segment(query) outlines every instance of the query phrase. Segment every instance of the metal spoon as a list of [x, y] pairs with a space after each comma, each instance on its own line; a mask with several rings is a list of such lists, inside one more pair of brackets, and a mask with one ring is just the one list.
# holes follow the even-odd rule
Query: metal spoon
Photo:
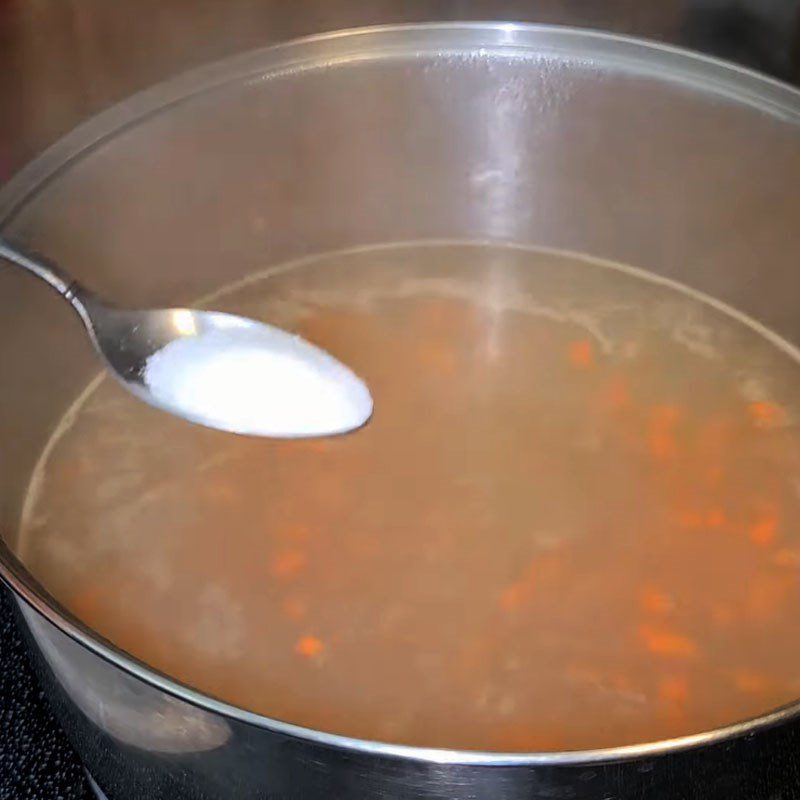
[[153, 310], [124, 310], [107, 305], [57, 266], [0, 238], [0, 258], [40, 278], [73, 306], [110, 372], [136, 397], [156, 407], [201, 425], [244, 434], [293, 438], [339, 434], [359, 428], [371, 418], [373, 403], [368, 388], [351, 370], [324, 351], [297, 336], [264, 323], [224, 313], [181, 308]]

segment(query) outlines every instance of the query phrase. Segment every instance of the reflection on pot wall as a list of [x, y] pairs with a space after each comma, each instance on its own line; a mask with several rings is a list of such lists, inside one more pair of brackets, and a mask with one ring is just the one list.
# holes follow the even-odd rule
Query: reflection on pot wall
[[123, 744], [150, 752], [178, 754], [207, 751], [224, 745], [231, 736], [231, 729], [225, 721], [155, 689], [98, 658], [59, 631], [23, 602], [18, 601], [19, 608], [41, 653], [60, 685], [72, 701], [99, 729]]
[[61, 0], [52, 3], [29, 0], [0, 0], [0, 120], [0, 182], [38, 151], [85, 118], [130, 93], [190, 67], [246, 49], [317, 32], [358, 26], [403, 22], [497, 19], [588, 27], [668, 41], [729, 58], [789, 80], [800, 78], [798, 43], [800, 31], [800, 0], [604, 0], [590, 3], [567, 0], [455, 0], [411, 0], [401, 3], [385, 0], [327, 2], [323, 0], [297, 0], [291, 4], [276, 0], [169, 0], [111, 4], [105, 0]]

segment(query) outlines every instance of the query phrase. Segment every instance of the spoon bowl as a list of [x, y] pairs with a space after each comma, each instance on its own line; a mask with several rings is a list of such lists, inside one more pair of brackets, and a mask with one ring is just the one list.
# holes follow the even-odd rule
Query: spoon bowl
[[368, 387], [355, 373], [324, 350], [291, 333], [258, 321], [221, 312], [179, 308], [132, 310], [118, 308], [104, 302], [53, 264], [0, 238], [0, 258], [42, 279], [73, 306], [110, 373], [137, 398], [155, 407], [198, 424], [240, 434], [286, 438], [298, 438], [337, 435], [362, 427], [372, 415], [373, 403]]

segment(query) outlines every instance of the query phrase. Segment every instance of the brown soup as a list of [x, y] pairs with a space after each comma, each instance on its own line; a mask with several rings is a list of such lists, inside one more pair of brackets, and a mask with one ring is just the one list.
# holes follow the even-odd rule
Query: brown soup
[[626, 744], [697, 732], [764, 712], [800, 696], [800, 435], [800, 370], [790, 347], [730, 310], [640, 272], [565, 254], [498, 246], [422, 244], [380, 247], [328, 255], [265, 273], [218, 295], [210, 305], [293, 327], [349, 364], [368, 381], [376, 401], [375, 419], [360, 433], [325, 441], [282, 441], [247, 438], [203, 429], [148, 408], [107, 380], [94, 383], [71, 409], [42, 457], [30, 489], [21, 539], [21, 558], [57, 598], [105, 637], [157, 669], [218, 698], [269, 716], [336, 733], [415, 745], [506, 751], [577, 749]]

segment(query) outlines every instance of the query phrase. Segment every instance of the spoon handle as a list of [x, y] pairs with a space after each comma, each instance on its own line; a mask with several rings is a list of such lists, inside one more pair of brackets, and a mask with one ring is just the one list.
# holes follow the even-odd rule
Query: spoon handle
[[0, 258], [5, 260], [27, 271], [46, 283], [74, 306], [80, 313], [85, 297], [88, 293], [78, 282], [60, 268], [45, 259], [10, 242], [0, 237]]

